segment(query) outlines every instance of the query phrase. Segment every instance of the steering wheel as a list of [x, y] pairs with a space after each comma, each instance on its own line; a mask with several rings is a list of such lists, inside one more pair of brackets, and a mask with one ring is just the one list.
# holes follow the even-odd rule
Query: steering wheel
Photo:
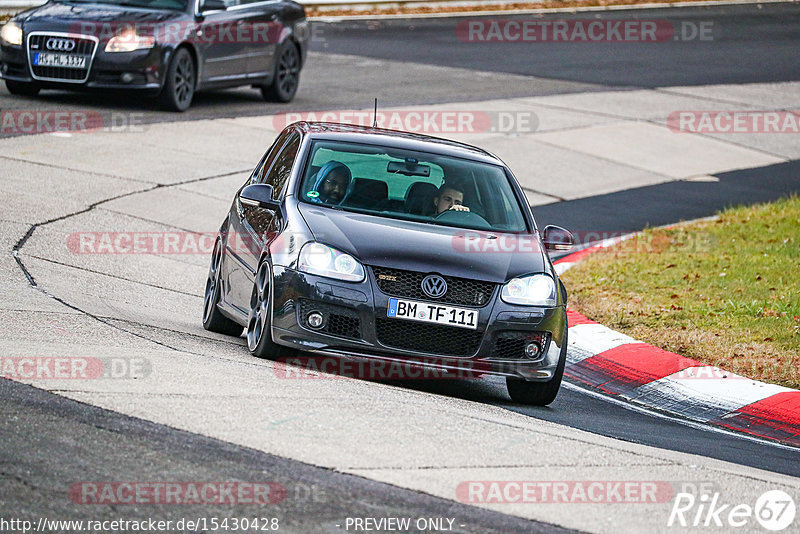
[[468, 211], [453, 210], [451, 209], [442, 212], [434, 217], [435, 221], [457, 225], [464, 225], [481, 229], [491, 230], [492, 228], [490, 224], [482, 217], [474, 212]]

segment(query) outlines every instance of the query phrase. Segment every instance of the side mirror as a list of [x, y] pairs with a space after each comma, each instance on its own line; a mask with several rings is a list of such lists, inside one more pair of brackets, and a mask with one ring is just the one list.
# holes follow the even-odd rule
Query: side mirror
[[574, 243], [574, 239], [572, 233], [562, 227], [551, 225], [547, 225], [543, 231], [543, 240], [546, 250], [559, 251], [565, 251], [570, 249]]
[[219, 10], [223, 11], [227, 9], [226, 1], [222, 0], [202, 0], [200, 7], [200, 12], [214, 11]]
[[274, 210], [279, 209], [281, 202], [273, 199], [274, 190], [272, 185], [264, 184], [252, 184], [243, 188], [239, 194], [239, 199], [242, 204], [248, 206], [264, 208]]

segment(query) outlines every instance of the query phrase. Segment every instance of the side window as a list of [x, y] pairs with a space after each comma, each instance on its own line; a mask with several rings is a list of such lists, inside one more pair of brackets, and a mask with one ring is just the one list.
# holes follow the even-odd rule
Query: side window
[[287, 132], [279, 136], [264, 156], [254, 172], [253, 173], [250, 182], [251, 184], [260, 183], [265, 183], [266, 175], [280, 151], [280, 149], [292, 132]]
[[289, 177], [291, 173], [294, 161], [300, 146], [301, 136], [296, 133], [292, 133], [268, 173], [264, 183], [272, 185], [274, 189], [274, 199], [280, 199], [285, 195], [285, 191]]

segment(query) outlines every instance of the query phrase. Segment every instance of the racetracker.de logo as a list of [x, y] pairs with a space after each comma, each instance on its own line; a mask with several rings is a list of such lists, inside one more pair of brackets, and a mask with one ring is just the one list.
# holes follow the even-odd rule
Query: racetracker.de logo
[[[170, 232], [126, 232], [76, 232], [69, 235], [66, 242], [68, 250], [74, 254], [157, 254], [162, 255], [173, 254], [177, 255], [190, 254], [197, 254], [208, 255], [212, 252], [218, 233], [200, 233], [180, 231]], [[229, 244], [236, 246], [236, 251], [248, 248], [243, 236], [239, 234], [230, 234]]]
[[499, 234], [475, 232], [459, 232], [452, 239], [452, 247], [458, 252], [483, 254], [492, 253], [501, 254], [524, 253], [541, 253], [538, 234], [529, 235], [523, 234]]
[[286, 497], [287, 491], [284, 485], [274, 482], [246, 482], [240, 481], [218, 482], [208, 482], [204, 481], [190, 482], [79, 482], [71, 485], [69, 492], [69, 499], [76, 504], [159, 505], [221, 504], [226, 505], [257, 504], [261, 505], [281, 503]]
[[539, 124], [537, 115], [531, 111], [501, 111], [420, 109], [418, 110], [379, 110], [376, 115], [370, 110], [349, 110], [294, 112], [280, 114], [273, 116], [273, 128], [280, 131], [288, 125], [299, 121], [338, 123], [366, 127], [372, 126], [374, 120], [379, 128], [415, 133], [420, 133], [438, 135], [451, 134], [502, 133], [530, 133], [536, 131]]
[[33, 134], [66, 132], [73, 133], [88, 133], [100, 131], [106, 126], [106, 121], [103, 115], [95, 111], [84, 110], [80, 111], [16, 110], [0, 111], [0, 135], [10, 135]]
[[135, 21], [84, 21], [72, 23], [69, 27], [69, 32], [75, 39], [78, 35], [91, 36], [97, 38], [101, 46], [115, 48], [124, 51], [140, 48], [150, 48], [156, 44], [172, 44], [177, 45], [188, 42], [200, 45], [214, 44], [259, 43], [264, 44], [277, 43], [283, 30], [279, 22], [256, 22], [244, 20], [242, 21], [212, 22], [199, 23], [195, 21], [154, 23]]
[[556, 42], [571, 43], [599, 43], [603, 42], [636, 43], [668, 42], [673, 41], [713, 41], [713, 21], [698, 22], [686, 21], [675, 23], [665, 20], [491, 20], [481, 19], [460, 21], [456, 29], [457, 37], [461, 42], [478, 43], [509, 42], [514, 43], [552, 43]]
[[441, 380], [481, 378], [490, 367], [488, 363], [467, 361], [450, 364], [446, 370], [438, 366], [442, 363], [432, 359], [428, 360], [424, 359], [413, 362], [403, 362], [383, 360], [351, 360], [335, 357], [311, 356], [301, 357], [282, 358], [278, 360], [283, 366], [275, 366], [274, 372], [277, 377], [283, 379], [338, 379], [349, 378], [369, 380]]
[[456, 497], [460, 502], [470, 504], [480, 503], [529, 504], [553, 503], [562, 504], [596, 503], [623, 503], [628, 504], [667, 503], [672, 499], [674, 492], [672, 485], [664, 481], [465, 481], [458, 484], [456, 491]]
[[149, 376], [152, 372], [152, 367], [149, 360], [139, 357], [70, 357], [66, 356], [50, 357], [24, 357], [4, 356], [0, 358], [0, 377], [15, 380], [83, 380], [106, 379], [140, 379]]
[[688, 111], [674, 111], [667, 117], [667, 126], [673, 133], [704, 133], [708, 134], [717, 133], [727, 134], [742, 133], [755, 133], [796, 134], [800, 133], [800, 111], [730, 111], [710, 110]]

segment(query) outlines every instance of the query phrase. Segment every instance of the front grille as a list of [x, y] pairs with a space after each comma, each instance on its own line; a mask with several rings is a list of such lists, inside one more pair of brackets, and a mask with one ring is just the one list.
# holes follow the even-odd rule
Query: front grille
[[376, 332], [378, 341], [387, 347], [450, 356], [472, 356], [478, 351], [484, 332], [449, 326], [421, 324], [414, 322], [395, 319], [378, 319], [376, 321]]
[[[497, 334], [495, 340], [489, 359], [506, 360], [519, 360], [536, 361], [541, 359], [545, 355], [549, 338], [549, 334], [544, 332], [505, 331]], [[529, 341], [538, 341], [541, 347], [541, 351], [538, 357], [531, 359], [525, 354], [524, 347]]]
[[462, 305], [481, 307], [487, 305], [491, 300], [496, 284], [463, 278], [444, 276], [448, 289], [444, 296], [438, 299], [432, 299], [423, 293], [421, 286], [422, 281], [429, 273], [402, 270], [379, 267], [372, 267], [379, 289], [384, 293], [392, 296], [433, 301], [438, 303]]
[[[300, 315], [299, 320], [304, 327], [314, 331], [323, 333], [334, 336], [352, 339], [362, 339], [359, 315], [356, 311], [348, 308], [326, 304], [305, 299], [299, 299], [299, 311]], [[316, 311], [322, 314], [324, 319], [322, 328], [312, 328], [307, 321], [307, 315], [313, 311]]]
[[[88, 79], [92, 61], [97, 44], [96, 40], [85, 37], [65, 37], [60, 35], [42, 34], [37, 33], [30, 35], [28, 42], [28, 55], [30, 67], [35, 79], [80, 83], [84, 82]], [[75, 48], [68, 53], [60, 52], [54, 52], [61, 54], [86, 57], [86, 68], [83, 69], [34, 65], [34, 53], [50, 52], [46, 47], [47, 40], [54, 37], [75, 41]]]

